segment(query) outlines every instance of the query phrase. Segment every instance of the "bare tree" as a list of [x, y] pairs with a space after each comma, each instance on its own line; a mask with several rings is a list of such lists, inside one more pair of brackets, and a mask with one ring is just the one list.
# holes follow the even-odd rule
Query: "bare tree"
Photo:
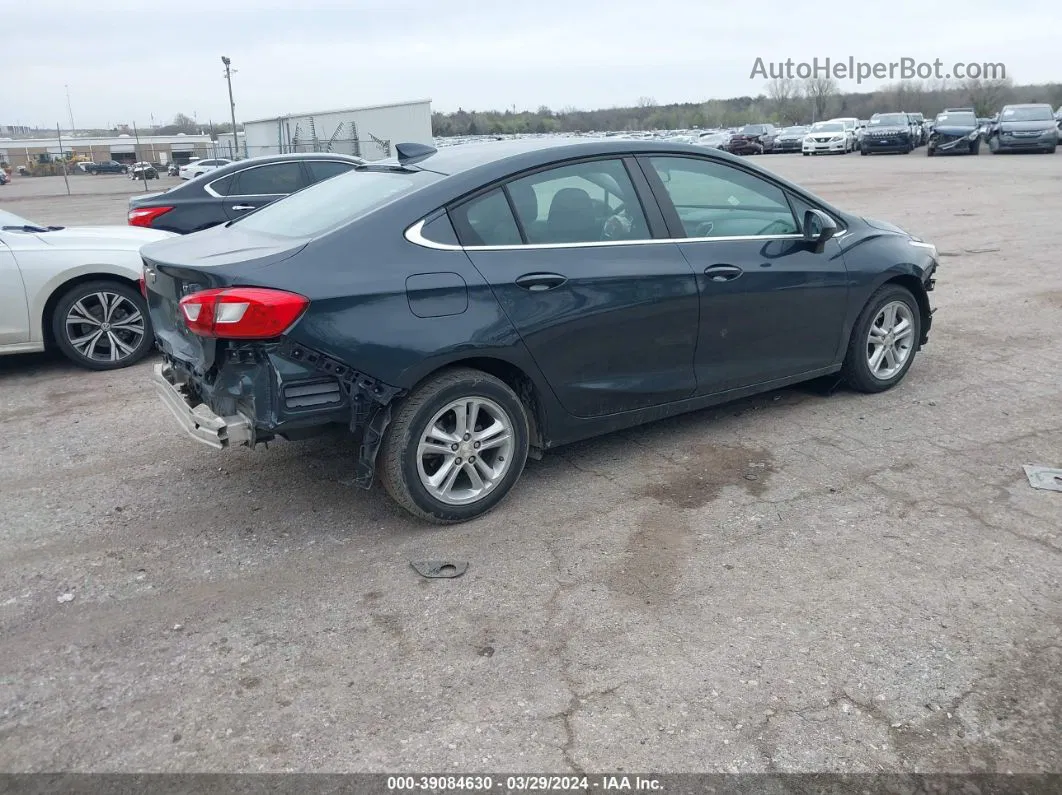
[[767, 83], [766, 87], [767, 93], [780, 122], [787, 123], [791, 121], [792, 105], [799, 96], [800, 91], [798, 82], [791, 78], [775, 78]]
[[813, 121], [821, 120], [828, 117], [828, 111], [832, 103], [832, 99], [839, 93], [837, 81], [830, 77], [809, 77], [804, 82], [804, 94], [810, 103], [813, 111]]
[[654, 97], [648, 96], [641, 96], [637, 101], [637, 107], [645, 109], [657, 107], [657, 103]]
[[1000, 107], [1004, 102], [1013, 85], [1010, 78], [994, 79], [969, 78], [963, 82], [962, 88], [978, 116], [991, 116], [998, 112]]

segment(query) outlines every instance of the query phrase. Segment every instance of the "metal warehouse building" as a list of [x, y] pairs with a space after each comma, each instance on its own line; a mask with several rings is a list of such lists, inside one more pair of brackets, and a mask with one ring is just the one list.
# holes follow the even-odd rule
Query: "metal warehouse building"
[[392, 156], [394, 145], [402, 142], [432, 143], [430, 99], [416, 101], [347, 109], [297, 114], [244, 122], [246, 157], [293, 152], [333, 152], [358, 156], [372, 161]]
[[142, 161], [164, 164], [173, 161], [183, 163], [194, 157], [213, 157], [217, 148], [208, 135], [184, 135], [156, 136], [120, 134], [115, 136], [99, 137], [70, 136], [33, 139], [0, 139], [0, 162], [5, 162], [14, 167], [26, 165], [53, 157], [61, 157], [90, 160], [96, 162], [111, 160], [127, 163]]

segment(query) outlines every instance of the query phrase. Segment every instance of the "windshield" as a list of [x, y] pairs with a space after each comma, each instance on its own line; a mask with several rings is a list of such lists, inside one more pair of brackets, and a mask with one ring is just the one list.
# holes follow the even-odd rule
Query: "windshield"
[[1030, 107], [1006, 108], [1002, 111], [1001, 118], [1002, 121], [1053, 121], [1052, 112], [1048, 106], [1042, 106], [1040, 107]]
[[952, 113], [942, 113], [937, 115], [935, 122], [938, 125], [976, 126], [977, 122], [976, 118], [973, 113], [954, 112]]
[[897, 126], [903, 126], [908, 124], [908, 117], [902, 114], [884, 114], [872, 117], [869, 121], [870, 126], [884, 125]]
[[440, 178], [431, 172], [365, 171], [354, 170], [320, 182], [266, 206], [234, 222], [242, 229], [293, 238], [312, 238], [362, 216], [412, 190]]
[[820, 122], [813, 125], [812, 132], [841, 132], [845, 129], [843, 124], [838, 122]]
[[801, 134], [806, 132], [807, 128], [800, 126], [793, 126], [782, 129], [782, 134]]
[[743, 134], [748, 134], [757, 135], [762, 133], [765, 128], [761, 125], [747, 125], [742, 127], [740, 131]]

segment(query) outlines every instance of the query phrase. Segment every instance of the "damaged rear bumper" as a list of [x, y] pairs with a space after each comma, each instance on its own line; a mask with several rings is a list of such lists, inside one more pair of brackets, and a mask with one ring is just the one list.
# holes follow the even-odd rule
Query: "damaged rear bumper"
[[320, 352], [292, 342], [270, 343], [229, 343], [219, 349], [215, 361], [205, 372], [169, 355], [154, 369], [152, 381], [161, 399], [185, 432], [195, 440], [218, 449], [236, 446], [254, 446], [278, 437], [293, 440], [306, 438], [329, 428], [345, 426], [354, 434], [359, 448], [354, 477], [356, 485], [369, 489], [373, 481], [376, 455], [391, 416], [390, 404], [403, 392]]
[[195, 440], [217, 449], [222, 449], [228, 446], [253, 446], [254, 432], [252, 421], [241, 413], [225, 417], [220, 416], [203, 403], [196, 403], [184, 385], [178, 384], [173, 368], [167, 364], [156, 364], [152, 376], [152, 381], [164, 405], [168, 408], [184, 431]]

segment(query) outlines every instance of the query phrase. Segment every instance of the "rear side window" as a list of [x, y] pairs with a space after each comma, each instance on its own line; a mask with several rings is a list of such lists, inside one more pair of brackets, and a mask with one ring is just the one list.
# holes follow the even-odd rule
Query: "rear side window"
[[235, 175], [231, 174], [209, 183], [209, 186], [212, 191], [220, 196], [226, 196], [230, 195], [233, 181]]
[[315, 237], [363, 216], [405, 194], [440, 178], [429, 172], [353, 171], [318, 183], [291, 196], [272, 203], [235, 222], [243, 229], [286, 237], [299, 238]]
[[322, 161], [310, 160], [305, 163], [311, 175], [311, 184], [333, 177], [346, 172], [352, 169], [354, 164], [337, 161]]
[[452, 219], [461, 243], [467, 246], [521, 245], [522, 241], [519, 230], [508, 201], [502, 190], [496, 189], [453, 210]]
[[280, 195], [293, 193], [303, 187], [303, 177], [299, 162], [282, 162], [268, 165], [253, 167], [237, 173], [235, 186], [231, 195]]

